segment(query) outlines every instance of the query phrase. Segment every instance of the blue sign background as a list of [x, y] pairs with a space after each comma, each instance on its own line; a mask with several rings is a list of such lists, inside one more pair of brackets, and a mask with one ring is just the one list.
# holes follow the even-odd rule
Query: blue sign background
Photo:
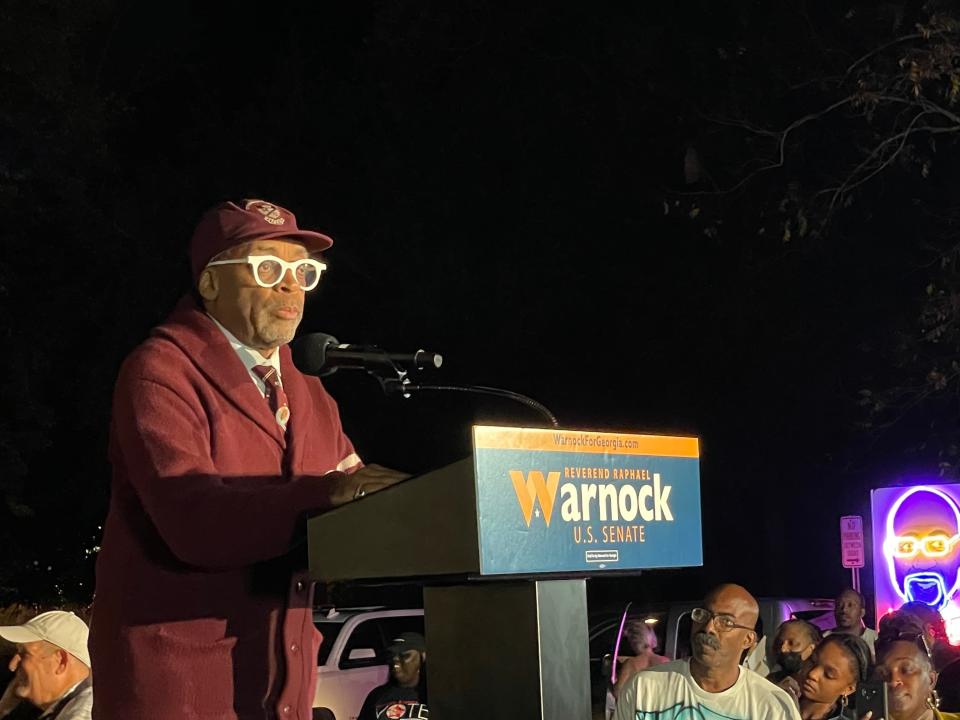
[[[703, 565], [698, 459], [641, 455], [476, 448], [474, 453], [481, 557], [481, 575], [524, 574], [571, 571], [597, 573], [622, 570]], [[639, 517], [632, 521], [599, 521], [598, 501], [593, 503], [590, 522], [564, 521], [561, 516], [562, 498], [559, 488], [566, 483], [613, 484], [618, 488], [627, 482], [637, 489], [644, 485], [653, 485], [653, 473], [659, 473], [661, 485], [671, 487], [668, 503], [674, 520], [645, 521]], [[530, 471], [560, 471], [561, 475], [550, 525], [546, 525], [542, 512], [533, 516], [528, 528], [510, 476], [510, 470], [520, 470], [526, 478]], [[603, 526], [643, 525], [645, 542], [603, 542]], [[600, 480], [563, 477], [564, 467], [610, 468], [612, 478]], [[614, 480], [613, 470], [629, 468], [649, 471], [650, 480]], [[616, 561], [588, 562], [587, 551], [615, 551], [619, 557]], [[594, 541], [587, 544], [587, 526], [591, 527]], [[581, 544], [575, 541], [575, 527], [580, 527]], [[539, 501], [535, 500], [534, 508], [540, 510]]]

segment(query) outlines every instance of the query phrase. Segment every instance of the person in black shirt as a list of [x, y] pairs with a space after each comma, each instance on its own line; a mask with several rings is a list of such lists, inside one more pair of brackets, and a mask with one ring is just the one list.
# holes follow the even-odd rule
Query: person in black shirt
[[373, 689], [366, 698], [359, 714], [356, 720], [428, 720], [429, 716], [426, 688], [426, 646], [424, 637], [417, 633], [407, 632], [392, 640], [387, 649], [390, 659], [390, 680], [385, 684]]

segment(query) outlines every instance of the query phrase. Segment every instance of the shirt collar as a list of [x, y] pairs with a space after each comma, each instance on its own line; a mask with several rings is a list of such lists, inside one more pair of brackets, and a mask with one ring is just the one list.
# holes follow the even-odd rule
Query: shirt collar
[[253, 367], [259, 365], [266, 365], [272, 367], [276, 370], [278, 377], [282, 377], [280, 366], [280, 353], [278, 348], [274, 350], [273, 354], [269, 357], [265, 357], [257, 350], [246, 345], [240, 341], [225, 327], [215, 318], [207, 313], [210, 318], [223, 333], [234, 350], [248, 371], [252, 371]]

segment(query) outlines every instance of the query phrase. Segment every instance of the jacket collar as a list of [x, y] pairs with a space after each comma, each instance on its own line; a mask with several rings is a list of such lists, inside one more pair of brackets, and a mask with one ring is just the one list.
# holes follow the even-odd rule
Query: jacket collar
[[[286, 439], [267, 403], [251, 379], [248, 371], [231, 346], [227, 338], [217, 327], [212, 319], [198, 307], [192, 297], [186, 295], [180, 301], [167, 321], [152, 332], [153, 336], [168, 340], [180, 348], [201, 374], [242, 412], [258, 425], [282, 447], [286, 449]], [[289, 400], [291, 394], [286, 381], [297, 373], [288, 370], [291, 365], [289, 348], [285, 345], [278, 348], [284, 380], [284, 388]], [[291, 423], [296, 411], [291, 400]]]

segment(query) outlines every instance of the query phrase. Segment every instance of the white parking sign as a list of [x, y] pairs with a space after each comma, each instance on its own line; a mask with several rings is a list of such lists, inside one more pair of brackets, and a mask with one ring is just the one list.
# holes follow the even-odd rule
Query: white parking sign
[[862, 516], [841, 516], [840, 524], [842, 564], [844, 568], [862, 568], [865, 564], [865, 555]]

